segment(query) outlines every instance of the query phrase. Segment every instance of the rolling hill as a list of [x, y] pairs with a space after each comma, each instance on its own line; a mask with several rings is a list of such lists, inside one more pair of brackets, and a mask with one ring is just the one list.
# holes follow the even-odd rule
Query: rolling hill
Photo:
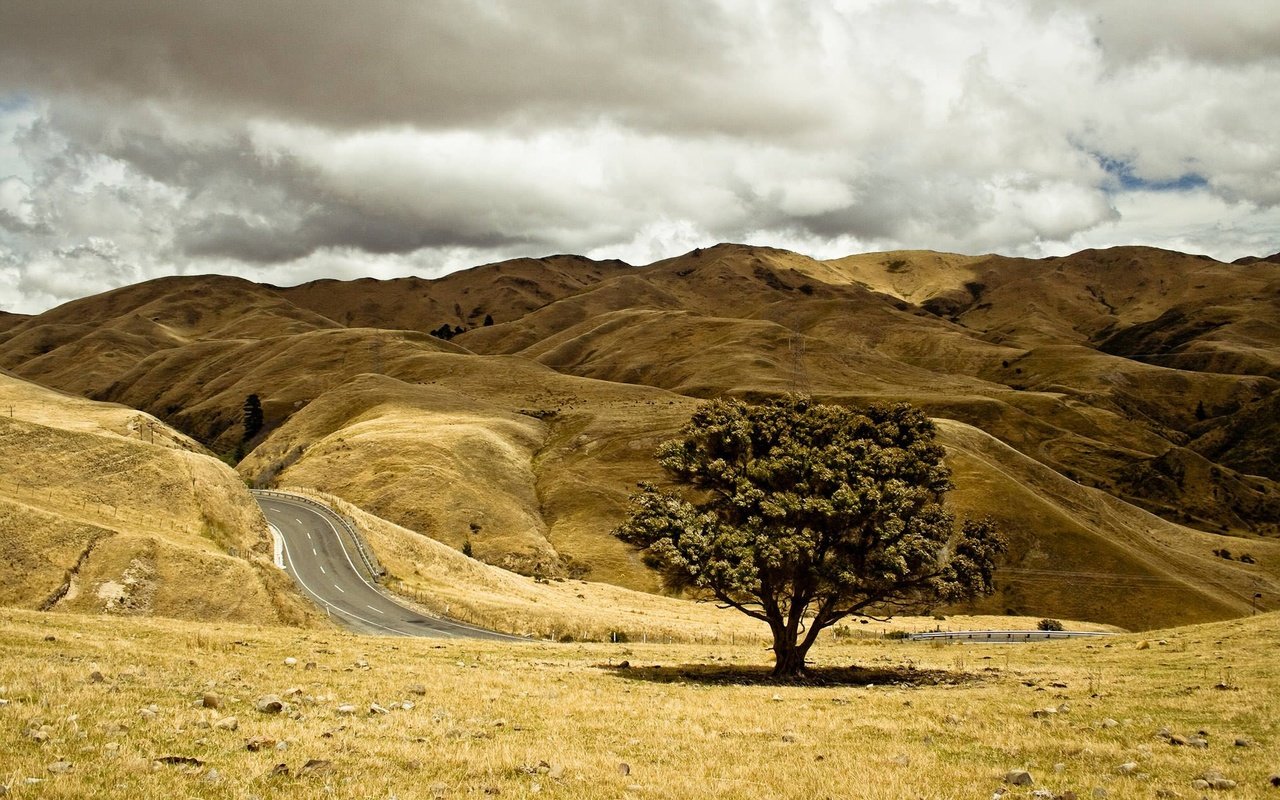
[[[699, 399], [724, 395], [755, 399], [797, 390], [834, 403], [913, 401], [937, 418], [958, 479], [953, 502], [967, 512], [995, 514], [1015, 541], [1002, 590], [983, 610], [1059, 615], [1141, 627], [1230, 616], [1246, 610], [1254, 593], [1274, 594], [1279, 537], [1280, 265], [1265, 259], [1233, 264], [1151, 248], [1123, 247], [1040, 260], [903, 251], [821, 261], [774, 248], [718, 245], [642, 267], [563, 256], [489, 264], [436, 279], [322, 281], [285, 289], [218, 277], [167, 278], [76, 301], [41, 315], [0, 319], [0, 365], [27, 380], [144, 410], [226, 456], [245, 454], [238, 471], [251, 482], [311, 486], [460, 549], [468, 541], [478, 558], [532, 575], [582, 576], [655, 592], [657, 578], [610, 535], [636, 480], [656, 478], [652, 449], [679, 428]], [[240, 406], [248, 393], [261, 396], [268, 424], [254, 440], [243, 443]], [[1117, 589], [1104, 595], [1080, 590], [1091, 583]]]

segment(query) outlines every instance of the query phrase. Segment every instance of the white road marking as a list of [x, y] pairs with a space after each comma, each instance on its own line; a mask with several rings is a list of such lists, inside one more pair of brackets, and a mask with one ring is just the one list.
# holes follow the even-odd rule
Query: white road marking
[[318, 558], [318, 554], [317, 551], [315, 547], [312, 548], [313, 552], [313, 556], [317, 556]]
[[334, 587], [340, 592], [345, 594], [345, 590], [337, 584], [334, 584]]
[[384, 614], [385, 616], [385, 612], [382, 610], [377, 608], [370, 605], [366, 605], [366, 607], [377, 612], [377, 613]]
[[322, 574], [328, 574], [323, 566], [324, 565], [318, 565], [320, 570]]
[[306, 532], [309, 540], [313, 539], [312, 538], [311, 532], [309, 530]]
[[[319, 603], [341, 616], [347, 616], [371, 626], [382, 629], [395, 636], [409, 636], [405, 632], [396, 630], [360, 616], [348, 610], [337, 607], [325, 600], [307, 585], [303, 579], [294, 571], [293, 576], [303, 588], [310, 595]], [[285, 555], [292, 563], [292, 559], [288, 555], [288, 546], [286, 541], [285, 546]]]

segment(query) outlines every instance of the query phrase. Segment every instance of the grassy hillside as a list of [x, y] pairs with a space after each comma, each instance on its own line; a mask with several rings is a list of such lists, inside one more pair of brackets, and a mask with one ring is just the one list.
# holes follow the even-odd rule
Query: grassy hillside
[[249, 622], [304, 622], [315, 613], [294, 595], [285, 577], [271, 565], [265, 520], [236, 474], [194, 442], [145, 414], [53, 392], [4, 374], [0, 377], [0, 456], [7, 466], [0, 478], [0, 555], [6, 579], [0, 587], [0, 604], [54, 611], [101, 611], [124, 615], [162, 615], [194, 619], [219, 618]]
[[[1003, 517], [1022, 543], [1019, 567], [1057, 578], [1012, 580], [988, 608], [1095, 618], [1141, 626], [1238, 614], [1249, 584], [1271, 575], [1270, 543], [1280, 532], [1280, 499], [1274, 430], [1280, 386], [1280, 265], [1264, 260], [1235, 264], [1149, 248], [1124, 247], [1038, 260], [901, 251], [822, 261], [775, 248], [717, 245], [643, 267], [564, 256], [490, 264], [432, 280], [321, 282], [286, 289], [212, 277], [164, 279], [90, 298], [0, 328], [0, 366], [60, 388], [143, 409], [226, 457], [249, 451], [239, 470], [248, 479], [308, 486], [338, 495], [394, 523], [529, 574], [580, 576], [645, 590], [659, 589], [656, 577], [609, 535], [636, 480], [655, 477], [652, 448], [679, 428], [699, 398], [728, 395], [756, 399], [799, 390], [828, 402], [910, 401], [945, 421], [960, 481], [955, 502]], [[1074, 580], [1110, 571], [1129, 576], [1134, 601], [1106, 606], [1069, 588]], [[267, 425], [253, 441], [242, 443], [241, 405], [249, 393], [262, 397]], [[972, 428], [990, 437], [981, 447], [1010, 463], [972, 457]], [[465, 330], [448, 341], [427, 334], [444, 324]], [[1165, 532], [1178, 547], [1156, 546], [1146, 528]], [[1203, 561], [1215, 549], [1233, 558]]]

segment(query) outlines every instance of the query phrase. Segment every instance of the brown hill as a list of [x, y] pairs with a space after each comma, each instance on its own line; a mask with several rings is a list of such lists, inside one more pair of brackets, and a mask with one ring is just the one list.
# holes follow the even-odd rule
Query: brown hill
[[[972, 510], [1005, 513], [1024, 546], [1017, 569], [1055, 571], [1060, 590], [1003, 596], [1008, 608], [1099, 616], [1070, 598], [1070, 576], [1092, 575], [1091, 558], [1177, 599], [1149, 606], [1184, 620], [1239, 611], [1239, 584], [1270, 573], [1265, 536], [1279, 534], [1274, 453], [1280, 343], [1280, 266], [1264, 260], [1238, 266], [1150, 248], [1116, 248], [1042, 260], [900, 251], [821, 261], [773, 248], [720, 245], [641, 267], [562, 256], [491, 264], [433, 280], [320, 282], [284, 290], [220, 278], [168, 279], [77, 302], [0, 330], [0, 365], [55, 385], [148, 410], [226, 454], [241, 442], [240, 406], [248, 393], [263, 398], [268, 423], [240, 468], [250, 478], [316, 486], [459, 548], [470, 537], [477, 556], [532, 572], [581, 574], [651, 590], [657, 583], [628, 550], [607, 536], [635, 479], [652, 476], [651, 448], [686, 419], [695, 398], [729, 394], [755, 399], [797, 389], [835, 403], [908, 400], [966, 428], [944, 428], [957, 461], [972, 460], [956, 493]], [[1259, 567], [1213, 558], [1213, 549], [1258, 553]], [[1054, 527], [1060, 548], [1034, 533], [1051, 518], [1074, 522]], [[1161, 551], [1181, 540], [1195, 543], [1190, 561]], [[466, 329], [449, 342], [424, 334], [445, 324]], [[973, 430], [991, 437], [978, 460]], [[1155, 624], [1157, 617], [1128, 610], [1135, 624]]]
[[303, 622], [313, 613], [293, 595], [283, 574], [270, 563], [269, 534], [258, 507], [234, 473], [188, 438], [140, 412], [58, 393], [7, 375], [0, 375], [0, 456], [7, 466], [0, 478], [0, 558], [6, 579], [0, 587], [0, 604], [48, 610], [172, 616], [198, 620], [219, 619], [248, 622]]

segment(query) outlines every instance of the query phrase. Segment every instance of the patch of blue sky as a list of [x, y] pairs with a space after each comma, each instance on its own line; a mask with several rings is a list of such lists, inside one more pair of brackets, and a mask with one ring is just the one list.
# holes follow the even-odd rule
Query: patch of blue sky
[[1111, 192], [1121, 191], [1184, 192], [1208, 186], [1208, 179], [1203, 175], [1193, 171], [1186, 172], [1176, 178], [1168, 179], [1149, 179], [1137, 174], [1131, 161], [1095, 152], [1091, 154], [1112, 180], [1103, 186], [1104, 190]]

